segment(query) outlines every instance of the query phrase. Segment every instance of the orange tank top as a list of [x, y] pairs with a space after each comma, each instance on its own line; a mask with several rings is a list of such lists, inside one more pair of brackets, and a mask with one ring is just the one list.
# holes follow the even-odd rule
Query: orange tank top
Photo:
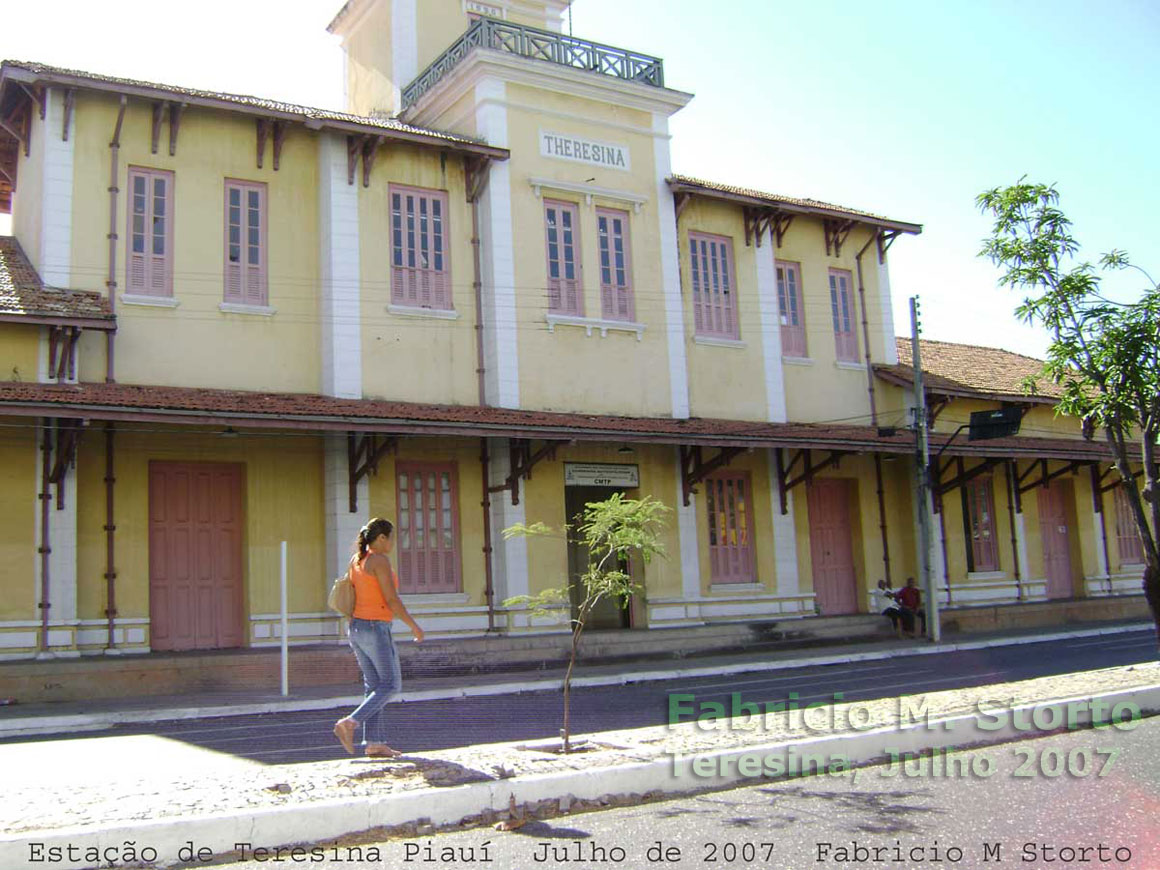
[[[385, 601], [379, 581], [374, 574], [363, 569], [365, 558], [361, 561], [351, 560], [350, 575], [355, 591], [355, 608], [352, 616], [359, 619], [389, 621], [393, 620], [393, 614]], [[396, 591], [398, 587], [398, 577], [388, 564], [389, 569]]]

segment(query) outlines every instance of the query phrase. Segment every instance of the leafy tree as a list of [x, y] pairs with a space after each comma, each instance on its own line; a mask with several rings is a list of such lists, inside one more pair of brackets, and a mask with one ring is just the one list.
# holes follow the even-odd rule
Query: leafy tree
[[[1086, 432], [1098, 427], [1109, 444], [1135, 520], [1145, 556], [1143, 589], [1160, 636], [1160, 551], [1155, 530], [1160, 530], [1160, 492], [1157, 485], [1156, 447], [1160, 424], [1160, 286], [1121, 251], [1114, 250], [1099, 258], [1102, 270], [1137, 269], [1147, 281], [1138, 299], [1127, 304], [1110, 300], [1101, 293], [1101, 275], [1090, 263], [1073, 260], [1080, 247], [1071, 234], [1071, 223], [1058, 206], [1059, 196], [1054, 186], [1028, 183], [1022, 178], [1016, 185], [988, 190], [977, 197], [978, 208], [995, 219], [992, 231], [980, 252], [1005, 271], [999, 282], [1027, 294], [1015, 313], [1026, 322], [1044, 325], [1052, 337], [1042, 374], [1063, 388], [1057, 412], [1083, 419]], [[1139, 485], [1140, 472], [1133, 472], [1133, 461], [1142, 462], [1143, 487]], [[1034, 388], [1034, 377], [1024, 387]]]
[[[563, 685], [563, 725], [561, 732], [564, 753], [570, 752], [570, 687], [581, 636], [593, 608], [602, 598], [611, 597], [624, 603], [630, 595], [642, 589], [625, 569], [629, 558], [636, 554], [645, 565], [656, 555], [665, 555], [659, 537], [666, 524], [665, 516], [671, 509], [650, 496], [639, 499], [628, 499], [616, 492], [606, 501], [587, 503], [577, 526], [563, 526], [564, 537], [574, 530], [589, 554], [588, 566], [578, 583], [582, 597], [572, 622], [571, 654]], [[557, 616], [561, 610], [570, 609], [569, 589], [574, 581], [570, 581], [569, 587], [548, 589], [537, 594], [511, 597], [504, 601], [505, 606], [525, 605], [536, 616]], [[502, 530], [505, 541], [515, 537], [558, 536], [554, 530], [542, 523], [517, 524]]]

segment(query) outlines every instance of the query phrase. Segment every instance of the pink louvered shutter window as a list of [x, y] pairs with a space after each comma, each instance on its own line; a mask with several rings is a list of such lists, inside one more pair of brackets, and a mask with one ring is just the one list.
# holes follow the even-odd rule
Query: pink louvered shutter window
[[266, 185], [259, 183], [228, 181], [226, 185], [226, 221], [224, 302], [256, 306], [268, 305], [268, 294], [266, 240]]
[[854, 310], [851, 292], [851, 275], [848, 271], [831, 270], [829, 274], [833, 325], [835, 336], [836, 356], [839, 361], [858, 362], [858, 350], [856, 337], [854, 331]]
[[806, 342], [801, 291], [800, 264], [796, 263], [779, 261], [776, 264], [776, 274], [783, 355], [791, 357], [806, 357]]
[[173, 296], [172, 273], [172, 202], [173, 172], [130, 167], [128, 174], [129, 191], [128, 214], [128, 240], [126, 292], [130, 294], [160, 297]]
[[447, 245], [448, 237], [448, 198], [445, 192], [392, 185], [390, 189], [392, 265], [392, 304], [437, 310], [453, 310]]
[[695, 333], [701, 336], [734, 339], [740, 338], [731, 239], [699, 233], [691, 232], [690, 237]]
[[752, 534], [752, 514], [748, 476], [744, 474], [725, 473], [711, 475], [705, 480], [710, 542], [711, 579], [712, 583], [743, 583], [756, 582], [755, 564]]
[[1114, 491], [1116, 522], [1116, 532], [1121, 564], [1135, 564], [1144, 563], [1143, 548], [1135, 518], [1129, 499], [1121, 484]]
[[455, 464], [399, 462], [396, 467], [397, 482], [399, 588], [401, 592], [419, 594], [461, 592], [460, 549], [457, 501], [458, 497]]
[[584, 310], [580, 278], [578, 236], [578, 210], [575, 204], [553, 201], [545, 201], [548, 288], [548, 310], [552, 313], [579, 316], [583, 316]]
[[631, 280], [631, 266], [628, 229], [628, 212], [605, 209], [596, 209], [597, 220], [600, 268], [602, 318], [609, 320], [632, 321], [635, 317]]

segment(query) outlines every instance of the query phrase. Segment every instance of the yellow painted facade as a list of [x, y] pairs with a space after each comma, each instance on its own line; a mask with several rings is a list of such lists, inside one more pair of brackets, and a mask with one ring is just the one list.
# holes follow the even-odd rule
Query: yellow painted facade
[[[645, 72], [630, 81], [495, 50], [473, 53], [393, 123], [399, 69], [410, 63], [416, 76], [469, 27], [465, 0], [354, 0], [334, 26], [347, 51], [348, 109], [376, 117], [340, 117], [189, 95], [172, 157], [167, 113], [153, 154], [153, 103], [175, 95], [129, 96], [118, 157], [116, 217], [116, 384], [106, 385], [105, 335], [86, 329], [79, 342], [79, 384], [41, 388], [78, 392], [61, 416], [86, 418], [74, 463], [60, 465], [76, 496], [55, 517], [54, 584], [75, 583], [75, 613], [58, 599], [50, 619], [73, 639], [56, 652], [99, 654], [107, 604], [105, 421], [115, 425], [115, 558], [118, 646], [138, 653], [151, 649], [150, 462], [233, 463], [243, 468], [243, 645], [273, 645], [279, 605], [279, 541], [290, 544], [290, 616], [295, 643], [336, 643], [341, 623], [324, 606], [329, 579], [346, 563], [356, 531], [372, 515], [397, 519], [400, 464], [414, 461], [454, 470], [460, 586], [452, 592], [404, 596], [431, 633], [449, 637], [565, 629], [503, 604], [504, 597], [564, 586], [578, 567], [562, 539], [502, 540], [502, 528], [519, 523], [568, 524], [566, 462], [640, 475], [629, 496], [651, 495], [674, 509], [662, 538], [667, 555], [640, 569], [634, 624], [640, 628], [813, 617], [822, 579], [813, 564], [819, 516], [811, 516], [810, 479], [848, 481], [849, 583], [853, 613], [870, 613], [869, 590], [888, 574], [896, 589], [919, 571], [913, 453], [894, 430], [911, 426], [910, 391], [878, 375], [897, 360], [876, 233], [918, 234], [919, 226], [707, 183], [684, 193], [669, 164], [667, 121], [692, 95], [648, 84]], [[1037, 489], [1030, 489], [1015, 515], [1002, 465], [991, 470], [998, 568], [970, 572], [960, 489], [945, 492], [935, 519], [938, 593], [954, 607], [1044, 599], [1047, 581]], [[0, 658], [36, 655], [39, 593], [37, 417], [4, 416], [0, 402], [0, 560]], [[69, 267], [73, 288], [107, 293], [110, 137], [120, 105], [114, 87], [99, 92], [80, 83], [72, 119]], [[439, 311], [397, 304], [392, 292], [392, 191], [402, 188], [446, 196], [445, 233], [451, 308]], [[160, 306], [125, 293], [130, 167], [172, 171], [173, 296]], [[1066, 477], [1072, 596], [1128, 592], [1133, 570], [1119, 554], [1113, 496], [1103, 495], [1102, 533], [1086, 469]], [[267, 306], [224, 305], [226, 180], [266, 185]], [[689, 234], [729, 240], [739, 333], [735, 341], [696, 334]], [[545, 204], [549, 200], [575, 206], [582, 315], [549, 312]], [[619, 211], [627, 227], [633, 317], [616, 321], [602, 310], [598, 212]], [[12, 226], [34, 267], [47, 242], [59, 245], [37, 149], [22, 163]], [[0, 324], [0, 393], [27, 404], [16, 387], [39, 380], [48, 329], [37, 323]], [[780, 353], [775, 261], [799, 266], [806, 355]], [[858, 361], [838, 361], [829, 278], [832, 269], [849, 274]], [[1075, 422], [1037, 404], [1025, 416], [1021, 438], [1082, 440]], [[551, 29], [562, 5], [544, 0], [493, 0], [506, 22]], [[754, 564], [743, 580], [714, 574], [713, 533], [751, 548]], [[708, 474], [746, 479], [746, 502], [709, 516]], [[998, 401], [958, 397], [940, 410], [935, 431], [942, 436]], [[601, 144], [625, 162], [553, 153], [544, 136]], [[256, 121], [286, 125], [278, 170], [269, 140], [256, 166]], [[746, 235], [747, 220], [793, 212], [779, 245], [766, 224], [760, 245]], [[838, 253], [827, 250], [827, 219], [854, 222]], [[264, 408], [281, 393], [300, 394], [290, 410], [273, 417]], [[966, 470], [983, 460], [963, 447], [965, 435], [944, 460], [961, 456]], [[551, 443], [556, 451], [527, 470], [518, 466]], [[486, 555], [490, 546], [494, 594], [489, 613]], [[62, 104], [62, 85], [46, 84], [51, 107]], [[779, 476], [776, 451], [794, 470]], [[518, 479], [519, 504], [506, 487]]]
[[[151, 153], [152, 112], [148, 103], [130, 102], [122, 127], [116, 230], [119, 234], [117, 280], [123, 297], [126, 280], [126, 241], [129, 166], [166, 170], [174, 172], [173, 261], [173, 308], [117, 302], [119, 332], [132, 338], [117, 343], [117, 380], [127, 383], [315, 393], [319, 388], [319, 365], [314, 355], [287, 352], [288, 348], [314, 347], [319, 344], [317, 287], [318, 257], [317, 145], [309, 131], [295, 129], [285, 138], [279, 170], [274, 172], [269, 144], [262, 169], [256, 167], [254, 118], [187, 107], [181, 118], [176, 156], [168, 155], [168, 123], [163, 123], [158, 153]], [[71, 269], [77, 289], [103, 290], [107, 275], [109, 208], [107, 185], [92, 182], [109, 176], [109, 139], [116, 122], [117, 101], [108, 97], [84, 94], [77, 97]], [[268, 299], [274, 315], [223, 312], [225, 179], [265, 183], [268, 197]], [[90, 381], [104, 378], [104, 351], [83, 356], [80, 378]]]

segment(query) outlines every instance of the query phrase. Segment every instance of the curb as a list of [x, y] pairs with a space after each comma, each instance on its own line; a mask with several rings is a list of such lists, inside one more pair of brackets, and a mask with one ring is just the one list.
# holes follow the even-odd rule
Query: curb
[[[875, 661], [910, 655], [928, 655], [1047, 642], [1065, 639], [1132, 633], [1153, 628], [1152, 623], [1143, 622], [1135, 624], [1055, 632], [1031, 636], [948, 643], [901, 650], [895, 649], [856, 653], [822, 655], [774, 661], [755, 661], [730, 665], [632, 671], [616, 674], [574, 677], [571, 684], [576, 687], [596, 687], [641, 682], [783, 670], [866, 661]], [[86, 714], [16, 717], [0, 720], [0, 738], [27, 736], [55, 731], [93, 731], [124, 724], [332, 709], [345, 706], [357, 706], [363, 699], [363, 695], [345, 695], [318, 699], [274, 700], [262, 703], [178, 708], [139, 709]], [[486, 685], [420, 690], [401, 693], [395, 703], [453, 699], [464, 697], [500, 695], [562, 689], [562, 677], [536, 680], [514, 681]]]
[[[183, 819], [179, 825], [172, 818], [104, 828], [69, 828], [0, 837], [0, 865], [8, 869], [32, 865], [34, 843], [48, 855], [52, 849], [97, 849], [115, 856], [128, 844], [156, 849], [160, 867], [178, 862], [180, 849], [190, 841], [221, 856], [244, 843], [251, 849], [298, 843], [315, 843], [374, 829], [425, 819], [433, 825], [453, 824], [488, 810], [505, 811], [512, 799], [522, 804], [564, 798], [595, 800], [608, 795], [663, 792], [668, 796], [732, 787], [756, 776], [741, 774], [742, 758], [780, 758], [785, 761], [803, 750], [830, 758], [840, 755], [854, 767], [885, 758], [888, 751], [910, 752], [991, 745], [1059, 730], [1019, 727], [1016, 713], [1021, 712], [1033, 723], [1036, 710], [1062, 710], [1066, 704], [1088, 705], [1095, 700], [1109, 705], [1132, 704], [1143, 714], [1160, 712], [1160, 684], [1096, 694], [1047, 700], [1012, 707], [988, 706], [986, 713], [962, 714], [911, 724], [793, 739], [684, 756], [661, 755], [649, 761], [606, 768], [566, 771], [385, 796], [381, 798], [334, 801], [274, 808], [243, 814], [221, 814]], [[54, 867], [76, 869], [92, 866], [91, 862], [66, 859], [49, 861]], [[1069, 724], [1079, 728], [1091, 723], [1090, 709], [1085, 709]], [[985, 714], [992, 724], [1001, 712], [1006, 714], [1004, 727], [980, 727]], [[698, 775], [701, 760], [720, 772], [714, 775]], [[121, 860], [104, 857], [101, 866], [117, 866]]]

